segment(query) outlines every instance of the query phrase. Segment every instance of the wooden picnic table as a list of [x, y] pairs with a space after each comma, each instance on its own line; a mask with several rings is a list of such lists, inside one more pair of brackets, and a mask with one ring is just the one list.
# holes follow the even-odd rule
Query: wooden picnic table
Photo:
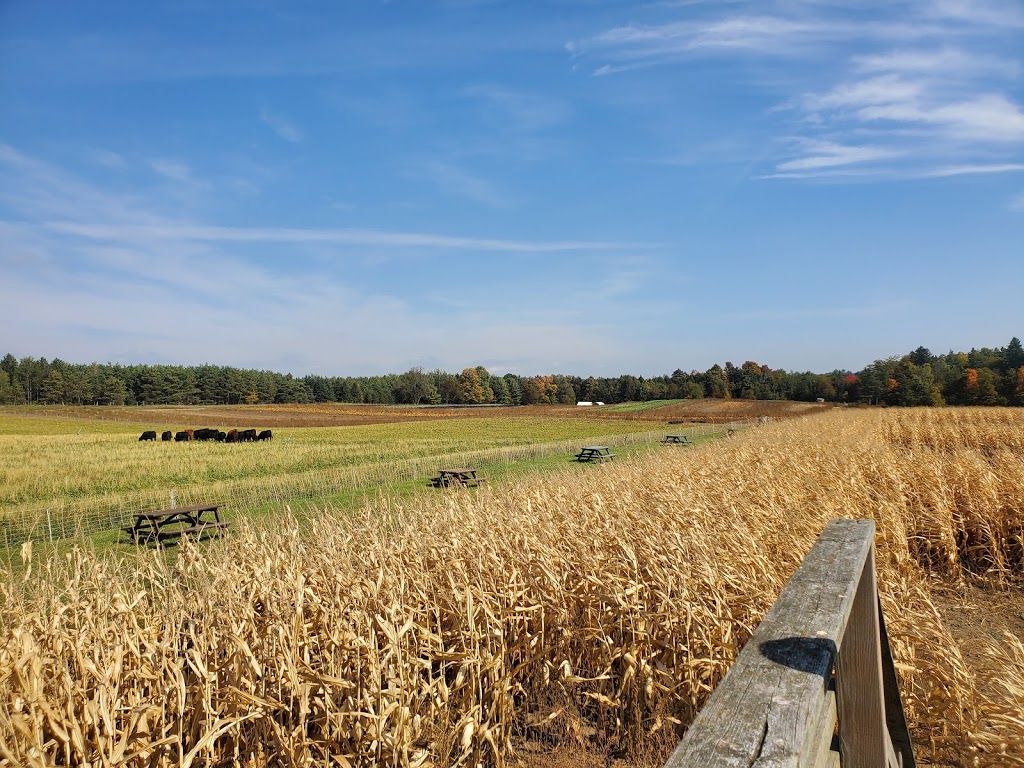
[[438, 470], [438, 475], [430, 479], [431, 484], [435, 487], [447, 487], [458, 484], [467, 487], [472, 486], [477, 487], [487, 481], [477, 476], [477, 470], [472, 468], [451, 468]]
[[206, 533], [218, 534], [228, 527], [229, 523], [220, 521], [218, 504], [201, 504], [191, 506], [139, 513], [133, 514], [134, 520], [132, 525], [123, 529], [136, 544], [161, 543], [166, 539], [194, 533], [198, 537]]
[[585, 446], [574, 456], [578, 462], [601, 461], [608, 461], [614, 459], [614, 454], [611, 453], [608, 446]]
[[661, 442], [666, 445], [693, 445], [693, 442], [688, 435], [675, 434], [670, 435], [666, 435], [664, 439]]

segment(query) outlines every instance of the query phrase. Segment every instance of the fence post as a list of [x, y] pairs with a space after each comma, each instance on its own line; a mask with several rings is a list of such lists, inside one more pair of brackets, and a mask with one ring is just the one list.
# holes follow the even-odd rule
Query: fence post
[[[665, 768], [748, 768], [774, 766], [839, 766], [846, 768], [913, 768], [915, 761], [878, 600], [874, 553], [874, 523], [870, 520], [832, 520], [824, 530], [691, 725]], [[832, 748], [833, 733], [838, 725], [838, 751]]]
[[844, 768], [865, 768], [885, 765], [891, 748], [886, 725], [883, 691], [880, 634], [874, 552], [873, 547], [868, 554], [850, 611], [848, 624], [836, 658], [836, 689], [840, 745]]
[[49, 539], [52, 544], [53, 541], [53, 532], [52, 527], [51, 512], [49, 508], [47, 508], [46, 512], [48, 529]]
[[176, 504], [175, 491], [171, 488], [169, 491], [170, 504], [170, 508], [176, 508]]

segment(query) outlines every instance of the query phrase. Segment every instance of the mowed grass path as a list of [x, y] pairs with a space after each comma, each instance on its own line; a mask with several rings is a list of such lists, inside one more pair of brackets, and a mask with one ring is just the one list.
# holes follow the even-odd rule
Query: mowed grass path
[[0, 507], [7, 509], [55, 502], [84, 501], [143, 491], [250, 479], [282, 478], [341, 467], [357, 467], [492, 448], [530, 445], [658, 429], [660, 422], [495, 416], [328, 428], [276, 428], [272, 442], [232, 444], [214, 443], [138, 442], [139, 433], [152, 425], [81, 419], [53, 419], [0, 413]]

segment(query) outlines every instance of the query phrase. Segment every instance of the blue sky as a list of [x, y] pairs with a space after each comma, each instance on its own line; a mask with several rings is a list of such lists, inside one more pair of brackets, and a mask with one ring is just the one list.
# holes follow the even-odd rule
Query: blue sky
[[1022, 0], [734, 0], [661, 2], [525, 1], [167, 2], [0, 2], [0, 352], [83, 362], [222, 364], [304, 374], [355, 375], [484, 365], [493, 372], [650, 375], [750, 360], [790, 370], [853, 369], [924, 344], [935, 352], [1001, 345], [1024, 333], [1024, 17]]

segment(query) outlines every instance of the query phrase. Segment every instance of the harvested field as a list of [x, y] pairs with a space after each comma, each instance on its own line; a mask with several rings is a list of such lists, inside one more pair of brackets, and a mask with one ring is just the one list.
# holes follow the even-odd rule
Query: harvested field
[[517, 414], [537, 416], [539, 408], [450, 408], [352, 405], [332, 403], [312, 404], [196, 406], [133, 406], [127, 407], [53, 406], [0, 409], [0, 414], [36, 419], [102, 421], [135, 425], [152, 424], [179, 428], [200, 424], [216, 424], [228, 427], [246, 427], [257, 424], [272, 428], [352, 426], [472, 417], [491, 416], [500, 411], [502, 415]]
[[227, 427], [244, 427], [260, 425], [272, 428], [355, 426], [428, 421], [435, 422], [454, 419], [507, 418], [556, 418], [586, 419], [615, 416], [604, 409], [541, 405], [508, 407], [504, 406], [382, 406], [329, 403], [308, 404], [197, 406], [158, 406], [102, 407], [82, 406], [0, 407], [0, 416], [68, 423], [86, 423], [98, 421], [136, 426], [149, 425], [164, 425], [173, 429], [202, 424], [215, 424]]
[[716, 423], [754, 419], [765, 417], [773, 419], [785, 419], [816, 414], [833, 409], [835, 405], [831, 403], [815, 403], [784, 401], [773, 401], [696, 399], [661, 408], [646, 414], [652, 417]]
[[270, 428], [352, 426], [423, 421], [504, 417], [527, 418], [639, 420], [691, 419], [716, 423], [754, 419], [763, 416], [783, 418], [813, 414], [832, 408], [831, 404], [804, 403], [788, 401], [764, 401], [700, 399], [681, 401], [657, 408], [635, 412], [616, 406], [579, 407], [574, 405], [491, 406], [379, 406], [330, 403], [267, 405], [194, 406], [70, 406], [0, 407], [0, 416], [34, 420], [43, 419], [66, 424], [53, 429], [66, 431], [67, 423], [80, 424], [85, 429], [95, 431], [89, 424], [97, 421], [142, 428], [147, 425], [175, 429], [207, 424], [229, 427], [247, 427], [257, 425]]
[[240, 524], [232, 537], [199, 550], [184, 545], [173, 563], [152, 552], [110, 560], [79, 551], [41, 561], [23, 548], [25, 567], [12, 565], [0, 581], [0, 759], [5, 764], [184, 765], [486, 765], [528, 760], [539, 745], [573, 747], [653, 766], [659, 763], [711, 691], [828, 518], [873, 517], [876, 522], [880, 589], [920, 765], [1024, 766], [1024, 727], [1018, 708], [1024, 694], [1024, 641], [1012, 624], [998, 642], [975, 637], [968, 656], [945, 624], [933, 592], [1018, 589], [1024, 580], [1024, 413], [1013, 410], [913, 410], [832, 410], [818, 417], [770, 424], [739, 433], [735, 439], [586, 469], [576, 467], [487, 491], [434, 494], [403, 503], [383, 500], [348, 518], [326, 509], [302, 530], [285, 516], [269, 528]]

